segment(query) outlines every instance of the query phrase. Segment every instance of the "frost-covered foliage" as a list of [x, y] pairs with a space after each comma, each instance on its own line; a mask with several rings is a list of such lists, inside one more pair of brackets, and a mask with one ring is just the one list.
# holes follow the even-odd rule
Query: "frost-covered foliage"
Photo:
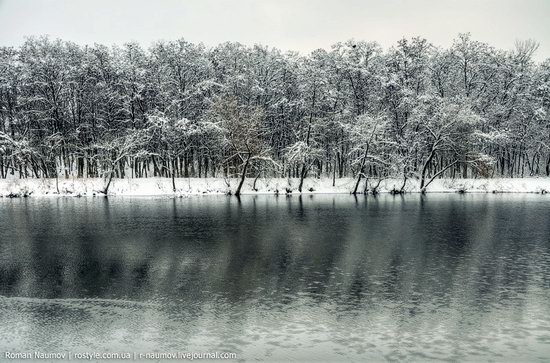
[[44, 37], [28, 39], [20, 48], [0, 47], [0, 177], [102, 177], [106, 179], [129, 177], [209, 177], [298, 178], [300, 191], [305, 178], [326, 176], [332, 179], [354, 177], [356, 193], [362, 179], [400, 178], [404, 184], [415, 178], [423, 190], [437, 177], [509, 177], [550, 175], [550, 60], [537, 65], [531, 58], [537, 46], [532, 41], [518, 42], [514, 51], [501, 51], [461, 33], [449, 49], [438, 49], [422, 38], [404, 39], [386, 51], [374, 42], [350, 41], [335, 44], [330, 51], [317, 50], [306, 56], [261, 46], [247, 47], [237, 43], [225, 43], [213, 48], [182, 41], [156, 43], [147, 50], [135, 43], [109, 48], [101, 45], [85, 46]]

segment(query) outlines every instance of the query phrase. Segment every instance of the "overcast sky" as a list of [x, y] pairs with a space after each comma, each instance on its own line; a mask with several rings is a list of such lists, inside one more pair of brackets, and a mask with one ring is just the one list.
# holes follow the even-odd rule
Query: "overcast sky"
[[504, 49], [513, 48], [515, 40], [532, 38], [541, 44], [536, 59], [550, 58], [550, 0], [154, 0], [0, 0], [0, 45], [20, 45], [26, 36], [46, 34], [83, 44], [101, 43], [110, 45], [135, 40], [147, 46], [156, 40], [172, 40], [182, 37], [190, 41], [214, 45], [226, 41], [238, 41], [245, 44], [261, 43], [285, 50], [297, 50], [305, 54], [316, 48], [329, 48], [331, 44], [353, 38], [360, 40], [376, 40], [387, 48], [403, 37], [423, 36], [435, 45], [448, 46], [459, 32], [471, 32], [474, 38]]

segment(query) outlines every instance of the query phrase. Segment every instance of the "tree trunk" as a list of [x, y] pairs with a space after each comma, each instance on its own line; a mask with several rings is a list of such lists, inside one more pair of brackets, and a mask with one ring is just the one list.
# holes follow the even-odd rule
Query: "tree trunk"
[[425, 178], [428, 167], [432, 160], [435, 155], [435, 150], [432, 149], [428, 158], [424, 164], [422, 170], [421, 174], [421, 178], [420, 189], [423, 190], [425, 182]]
[[107, 195], [111, 182], [113, 178], [114, 172], [113, 168], [111, 168], [111, 170], [109, 174], [109, 178], [106, 186], [103, 191], [104, 194]]
[[406, 183], [408, 179], [406, 175], [404, 175], [404, 178], [403, 183], [399, 191], [400, 194], [404, 193], [404, 189], [406, 185]]
[[352, 193], [354, 195], [358, 194], [357, 193], [358, 188], [362, 178], [363, 173], [360, 171], [358, 175], [357, 181], [355, 185], [354, 189]]
[[302, 169], [300, 175], [300, 181], [298, 189], [298, 190], [301, 194], [303, 186], [303, 182], [307, 174], [307, 168], [305, 162], [302, 166]]
[[171, 175], [173, 191], [174, 193], [176, 192], [175, 177], [175, 169], [174, 160], [171, 160]]
[[378, 189], [381, 183], [382, 179], [383, 178], [380, 178], [377, 183], [372, 189], [372, 194], [374, 195], [378, 194]]
[[336, 169], [336, 156], [334, 159], [333, 169], [332, 184], [333, 188], [335, 185]]
[[368, 154], [368, 152], [369, 146], [367, 145], [365, 152], [362, 159], [360, 168], [358, 174], [357, 181], [354, 189], [352, 193], [353, 195], [357, 194], [357, 190], [361, 181], [363, 175], [364, 169], [364, 168]]
[[368, 193], [368, 185], [369, 185], [368, 181], [368, 177], [366, 177], [365, 182], [364, 188], [363, 190], [363, 194], [367, 195], [366, 194]]
[[426, 189], [438, 176], [442, 174], [448, 169], [457, 164], [458, 164], [458, 161], [454, 161], [443, 168], [438, 172], [432, 176], [425, 186], [421, 187], [421, 192], [424, 193], [425, 193]]
[[242, 171], [241, 178], [239, 184], [235, 193], [236, 196], [240, 196], [242, 186], [245, 180], [246, 174], [250, 159], [250, 155], [248, 155]]
[[260, 173], [258, 173], [254, 180], [253, 185], [253, 190], [256, 191], [257, 191], [256, 184], [257, 181], [260, 176]]
[[57, 194], [61, 193], [60, 192], [59, 189], [58, 178], [59, 180], [58, 171], [57, 162], [55, 158], [54, 159], [54, 166], [55, 172], [56, 188]]

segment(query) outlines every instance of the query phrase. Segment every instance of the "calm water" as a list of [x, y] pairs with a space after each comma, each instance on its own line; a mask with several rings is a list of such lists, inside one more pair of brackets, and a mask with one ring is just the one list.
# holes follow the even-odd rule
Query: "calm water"
[[246, 196], [239, 201], [234, 197], [195, 197], [184, 199], [110, 198], [79, 199], [63, 198], [0, 199], [0, 351], [94, 351], [105, 352], [227, 351], [236, 353], [242, 361], [488, 361], [548, 361], [550, 357], [550, 196], [533, 195], [453, 195], [353, 197], [347, 195], [302, 197]]

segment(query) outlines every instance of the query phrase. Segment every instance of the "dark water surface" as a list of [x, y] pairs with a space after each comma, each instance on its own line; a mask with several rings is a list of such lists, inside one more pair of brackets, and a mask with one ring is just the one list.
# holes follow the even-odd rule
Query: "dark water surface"
[[234, 197], [194, 197], [185, 199], [111, 198], [37, 198], [0, 200], [0, 351], [111, 351], [115, 352], [218, 351], [236, 352], [243, 361], [505, 361], [548, 361], [550, 357], [550, 196], [533, 195], [450, 195], [361, 197], [316, 195], [303, 197], [245, 196], [239, 201]]

